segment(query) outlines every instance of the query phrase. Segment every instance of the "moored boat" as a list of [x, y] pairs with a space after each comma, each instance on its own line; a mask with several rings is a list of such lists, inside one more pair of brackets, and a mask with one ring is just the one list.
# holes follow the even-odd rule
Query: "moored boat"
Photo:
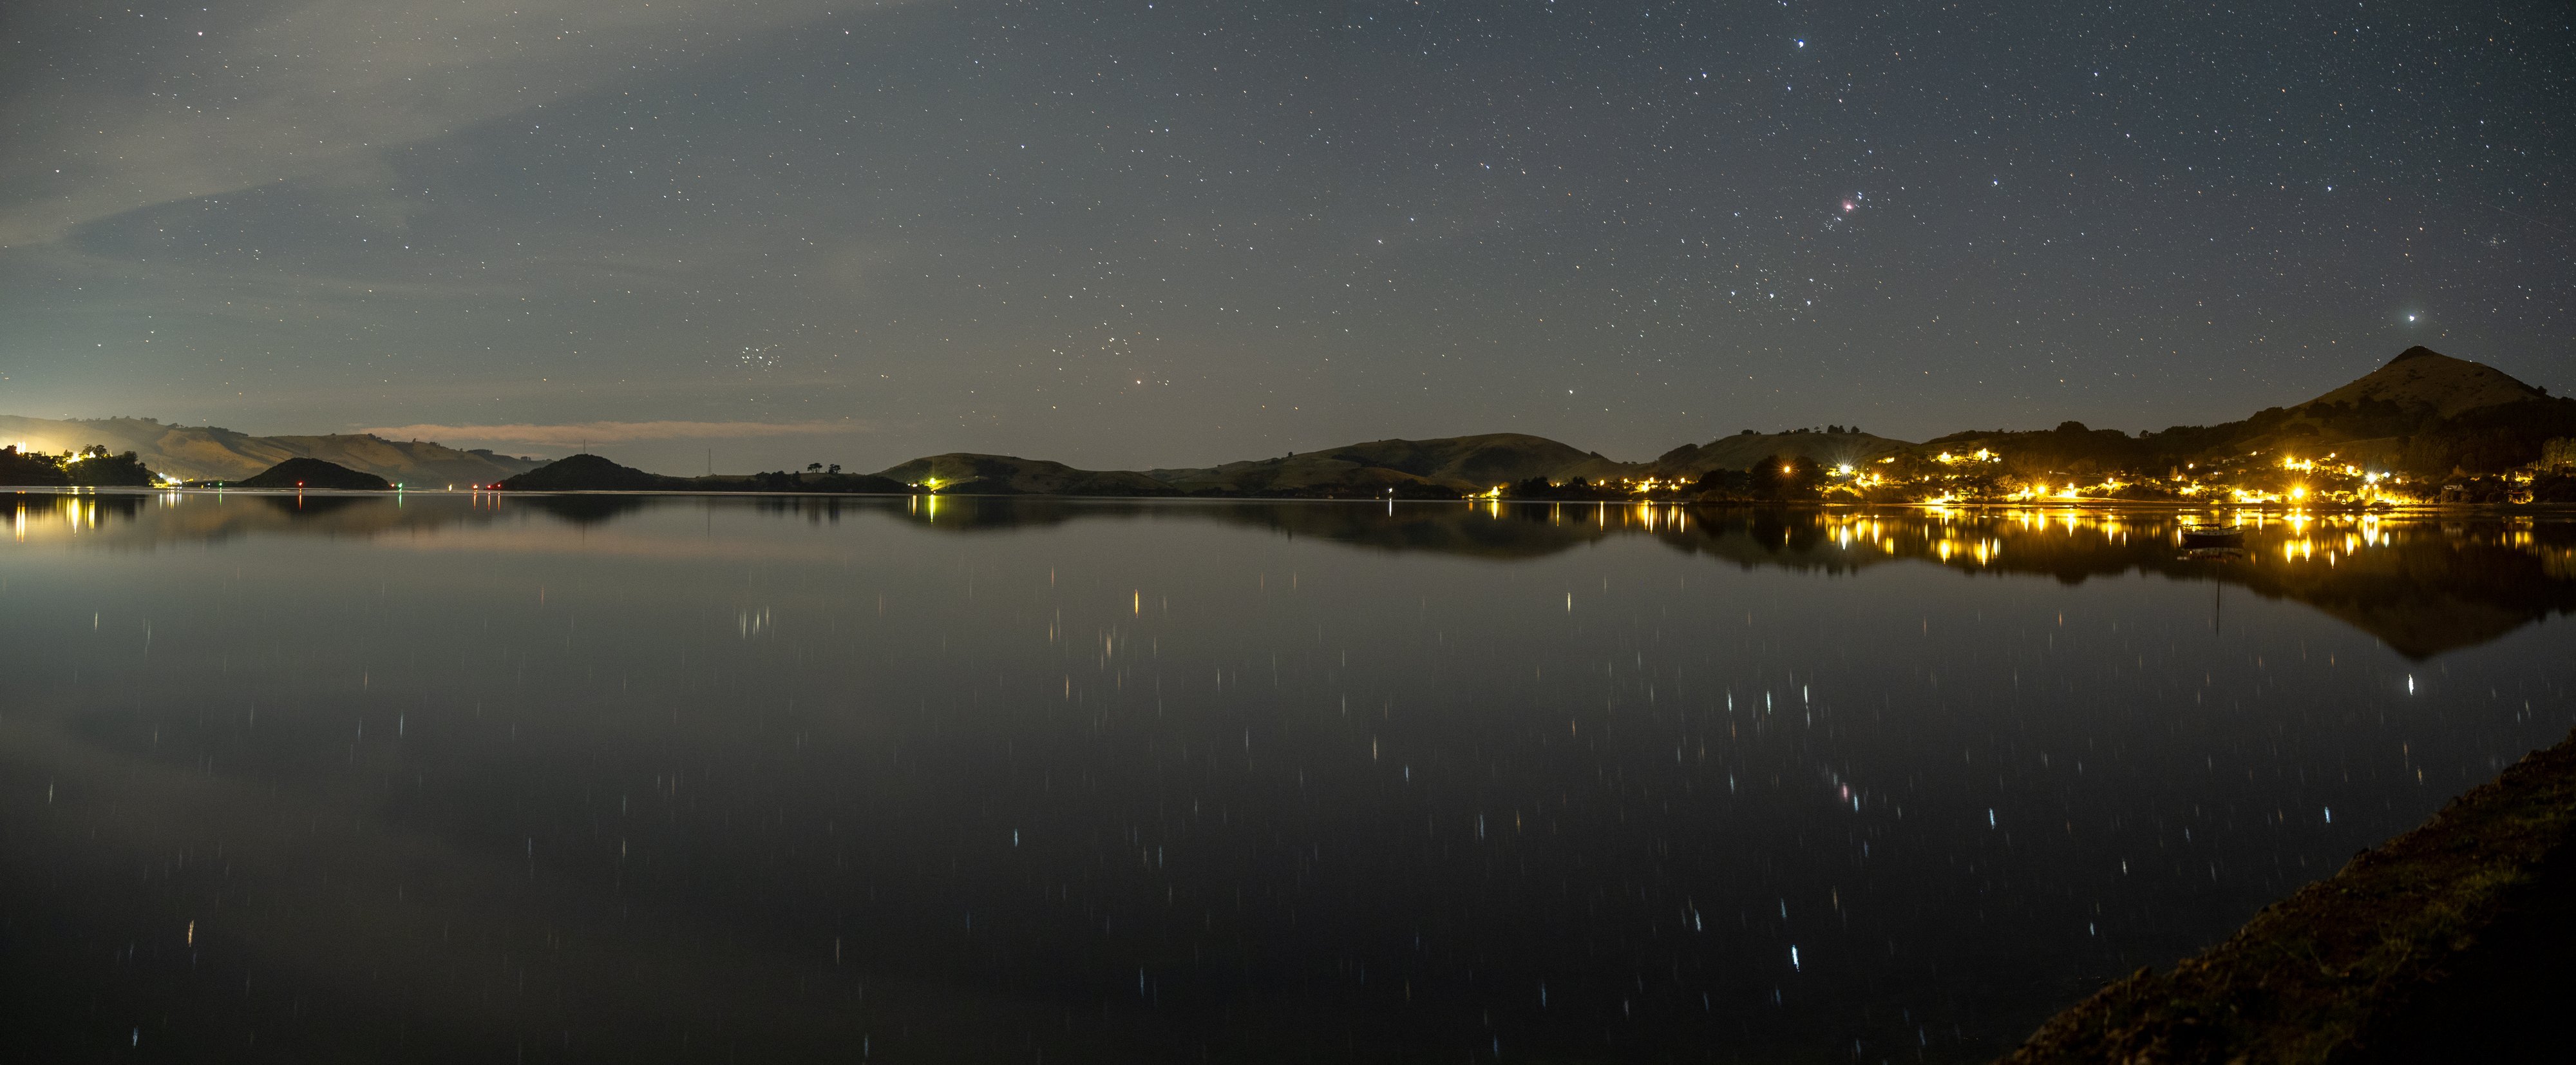
[[2182, 544], [2187, 548], [2220, 548], [2241, 547], [2244, 542], [2244, 532], [2236, 527], [2213, 525], [2185, 525], [2181, 531]]

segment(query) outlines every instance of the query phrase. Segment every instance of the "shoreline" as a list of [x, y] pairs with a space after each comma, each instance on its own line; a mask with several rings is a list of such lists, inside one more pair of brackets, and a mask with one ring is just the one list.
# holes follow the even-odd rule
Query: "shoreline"
[[2054, 1016], [1997, 1065], [2087, 1062], [2392, 1062], [2438, 1058], [2510, 1060], [2518, 1048], [2557, 1047], [2565, 1040], [2552, 1004], [2563, 998], [2566, 947], [2576, 936], [2576, 789], [2576, 733], [2553, 746], [2527, 754], [2494, 779], [2457, 797], [2426, 823], [2356, 857], [2339, 872], [2263, 909], [2227, 940], [2160, 973], [2144, 967]]
[[707, 498], [771, 497], [888, 499], [957, 498], [1142, 502], [1259, 502], [1467, 504], [1670, 506], [1715, 509], [1903, 509], [1933, 511], [2014, 511], [2018, 510], [2129, 511], [2153, 513], [2240, 512], [2261, 515], [2381, 516], [2476, 514], [2504, 515], [2527, 514], [2576, 515], [2576, 503], [2422, 503], [2369, 506], [2286, 506], [2256, 503], [2203, 503], [2155, 500], [2067, 500], [1915, 502], [1816, 500], [1557, 499], [1460, 497], [1451, 499], [1377, 496], [1139, 495], [1047, 493], [905, 492], [809, 492], [749, 490], [633, 489], [522, 490], [429, 488], [415, 489], [299, 489], [114, 486], [0, 485], [0, 493], [58, 495], [136, 495], [195, 494], [374, 496], [421, 495], [702, 497]]

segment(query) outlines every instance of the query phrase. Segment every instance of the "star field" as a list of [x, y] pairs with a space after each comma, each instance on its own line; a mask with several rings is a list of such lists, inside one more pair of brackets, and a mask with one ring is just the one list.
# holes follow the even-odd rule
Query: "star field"
[[[2457, 11], [2346, 3], [2201, 6], [1453, 3], [913, 3], [403, 3], [9, 4], [0, 30], [0, 408], [42, 416], [137, 414], [271, 432], [607, 421], [792, 422], [813, 434], [719, 443], [717, 466], [832, 460], [870, 469], [935, 450], [1002, 450], [1109, 468], [1200, 464], [1377, 437], [1522, 430], [1630, 459], [1741, 429], [1843, 422], [1895, 437], [2078, 420], [2132, 430], [2220, 420], [2320, 393], [2420, 342], [2563, 392], [2573, 388], [2568, 158], [2576, 16], [2546, 2]], [[633, 459], [693, 467], [706, 440], [639, 441]]]

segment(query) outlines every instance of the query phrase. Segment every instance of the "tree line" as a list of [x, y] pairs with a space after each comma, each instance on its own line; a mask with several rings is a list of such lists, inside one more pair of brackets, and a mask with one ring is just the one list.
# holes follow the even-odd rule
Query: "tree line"
[[45, 487], [94, 486], [99, 487], [151, 487], [158, 480], [133, 451], [112, 455], [104, 445], [93, 445], [80, 451], [54, 455], [38, 451], [21, 451], [15, 444], [0, 449], [0, 484]]

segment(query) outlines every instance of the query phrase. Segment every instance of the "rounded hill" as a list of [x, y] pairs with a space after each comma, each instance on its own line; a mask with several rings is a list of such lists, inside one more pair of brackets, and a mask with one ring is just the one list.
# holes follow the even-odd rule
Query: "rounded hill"
[[2470, 410], [2546, 397], [2546, 392], [2482, 363], [2451, 357], [2422, 346], [2411, 347], [2372, 372], [2320, 396], [2303, 406], [2381, 402], [2404, 408], [2429, 408], [2442, 417], [2451, 417]]
[[233, 487], [256, 488], [301, 488], [347, 490], [390, 490], [394, 485], [384, 478], [319, 459], [299, 457], [285, 460], [250, 478], [233, 483]]
[[686, 488], [685, 481], [621, 465], [596, 454], [583, 453], [570, 456], [500, 482], [503, 489], [516, 491], [647, 491]]

